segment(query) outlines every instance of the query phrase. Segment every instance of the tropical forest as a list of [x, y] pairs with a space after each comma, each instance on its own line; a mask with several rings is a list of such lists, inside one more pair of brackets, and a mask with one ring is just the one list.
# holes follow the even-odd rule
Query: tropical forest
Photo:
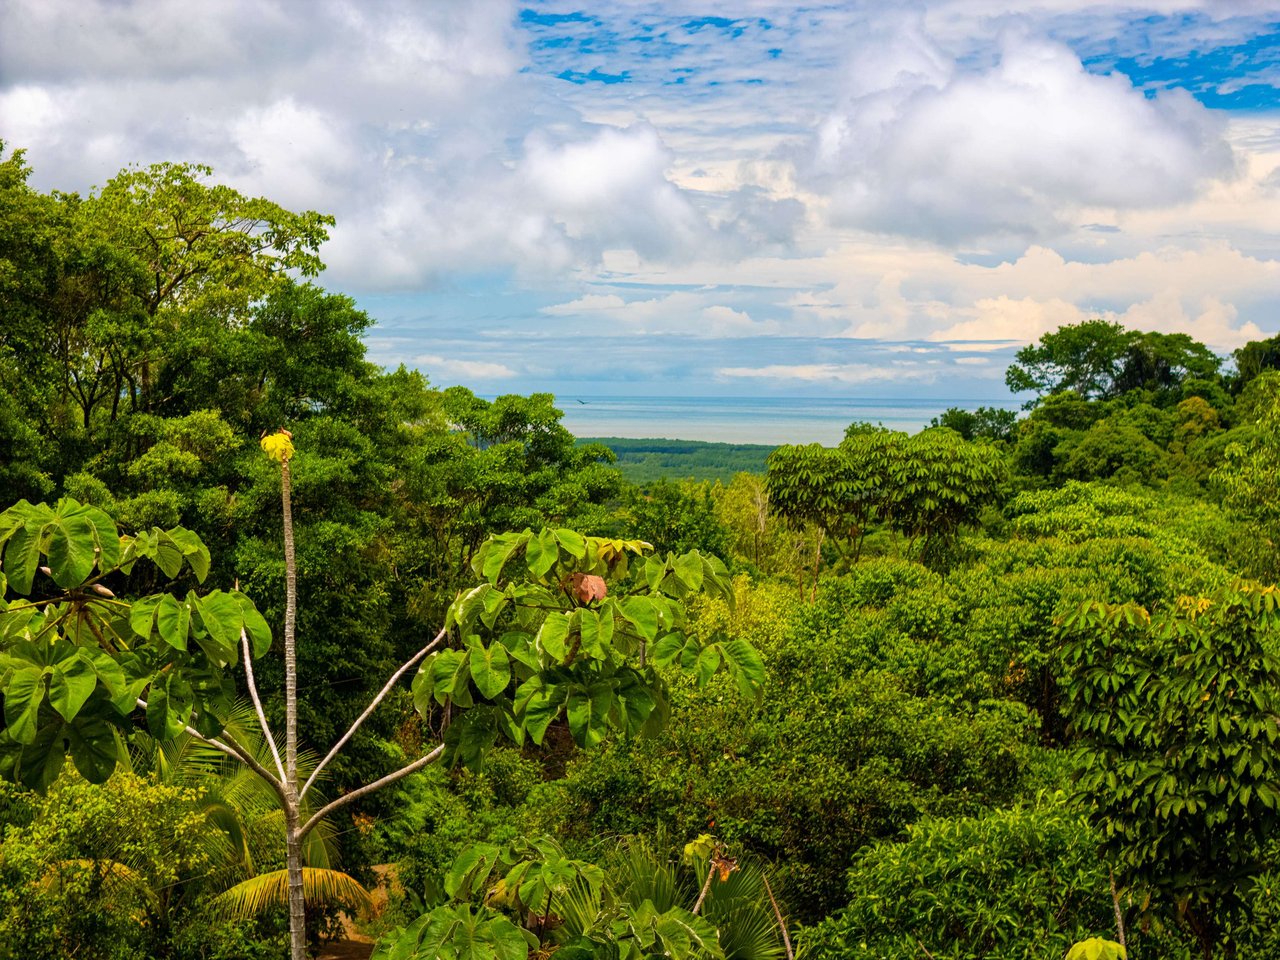
[[[839, 444], [727, 449], [577, 441], [550, 393], [484, 395], [365, 359], [371, 316], [324, 286], [320, 250], [334, 219], [241, 193], [198, 164], [134, 165], [87, 193], [35, 190], [24, 152], [7, 147], [0, 168], [0, 958], [368, 958], [383, 960], [643, 960], [958, 960], [1280, 957], [1280, 370], [1280, 336], [1221, 355], [1184, 333], [1143, 332], [1103, 318], [1063, 325], [1016, 353], [1005, 406], [948, 409], [915, 433], [853, 421]], [[627, 477], [616, 462], [628, 450], [645, 454], [643, 475]]]

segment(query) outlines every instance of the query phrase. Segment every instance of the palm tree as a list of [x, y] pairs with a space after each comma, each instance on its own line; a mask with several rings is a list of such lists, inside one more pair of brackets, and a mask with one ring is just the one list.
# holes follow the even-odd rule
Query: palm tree
[[[287, 869], [258, 870], [260, 862], [280, 859], [284, 829], [284, 814], [277, 793], [249, 767], [186, 732], [162, 742], [138, 732], [129, 752], [132, 770], [153, 775], [161, 782], [194, 789], [194, 803], [209, 827], [204, 839], [213, 869], [205, 878], [200, 893], [215, 891], [208, 908], [226, 919], [251, 919], [288, 904]], [[336, 852], [331, 825], [322, 821], [303, 842], [303, 878], [306, 903], [313, 907], [339, 906], [354, 910], [367, 910], [371, 904], [370, 894], [357, 880], [335, 868]], [[270, 763], [270, 756], [257, 725], [252, 706], [239, 703], [226, 724], [230, 732], [260, 763]], [[306, 773], [315, 764], [315, 756], [299, 754], [299, 768]]]

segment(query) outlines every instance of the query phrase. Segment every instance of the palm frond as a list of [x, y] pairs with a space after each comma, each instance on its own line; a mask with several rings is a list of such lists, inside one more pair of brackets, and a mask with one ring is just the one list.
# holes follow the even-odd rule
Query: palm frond
[[609, 867], [608, 872], [614, 877], [619, 897], [630, 906], [637, 907], [648, 899], [660, 913], [691, 901], [697, 893], [686, 873], [678, 870], [676, 865], [660, 856], [641, 838], [631, 838], [625, 845], [618, 857]]
[[[211, 903], [211, 908], [217, 915], [230, 919], [249, 919], [274, 906], [285, 906], [288, 901], [288, 870], [277, 870], [245, 880], [217, 896]], [[315, 868], [303, 868], [304, 897], [309, 906], [339, 906], [356, 911], [368, 911], [371, 906], [371, 895], [357, 880], [339, 871]]]
[[735, 906], [719, 913], [713, 921], [709, 915], [708, 920], [717, 926], [720, 936], [720, 944], [727, 960], [778, 960], [785, 955], [777, 923], [768, 905], [738, 901]]

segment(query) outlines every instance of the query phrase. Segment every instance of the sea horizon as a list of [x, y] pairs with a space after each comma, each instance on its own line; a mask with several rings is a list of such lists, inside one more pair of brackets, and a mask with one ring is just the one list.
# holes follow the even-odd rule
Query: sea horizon
[[687, 397], [556, 395], [556, 406], [564, 412], [563, 425], [578, 438], [660, 439], [748, 444], [821, 443], [832, 446], [842, 439], [849, 424], [863, 421], [913, 433], [953, 406], [971, 410], [983, 405], [1013, 409], [1019, 408], [1014, 398], [988, 399], [956, 398], [749, 397], [699, 396]]

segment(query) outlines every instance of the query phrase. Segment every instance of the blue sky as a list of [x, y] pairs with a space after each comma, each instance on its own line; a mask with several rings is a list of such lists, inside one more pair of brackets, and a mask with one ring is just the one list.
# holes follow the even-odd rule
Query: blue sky
[[351, 294], [379, 322], [369, 341], [374, 360], [418, 366], [438, 385], [462, 382], [485, 394], [546, 388], [562, 394], [850, 396], [1002, 399], [1002, 372], [1016, 348], [1063, 324], [1102, 315], [1142, 329], [1190, 332], [1223, 352], [1280, 328], [1280, 2], [1133, 3], [947, 1], [902, 7], [875, 2], [799, 4], [766, 2], [460, 3], [225, 0], [196, 6], [165, 0], [0, 0], [0, 138], [27, 149], [39, 187], [87, 191], [129, 162], [199, 159], [240, 189], [338, 216], [323, 284]]

